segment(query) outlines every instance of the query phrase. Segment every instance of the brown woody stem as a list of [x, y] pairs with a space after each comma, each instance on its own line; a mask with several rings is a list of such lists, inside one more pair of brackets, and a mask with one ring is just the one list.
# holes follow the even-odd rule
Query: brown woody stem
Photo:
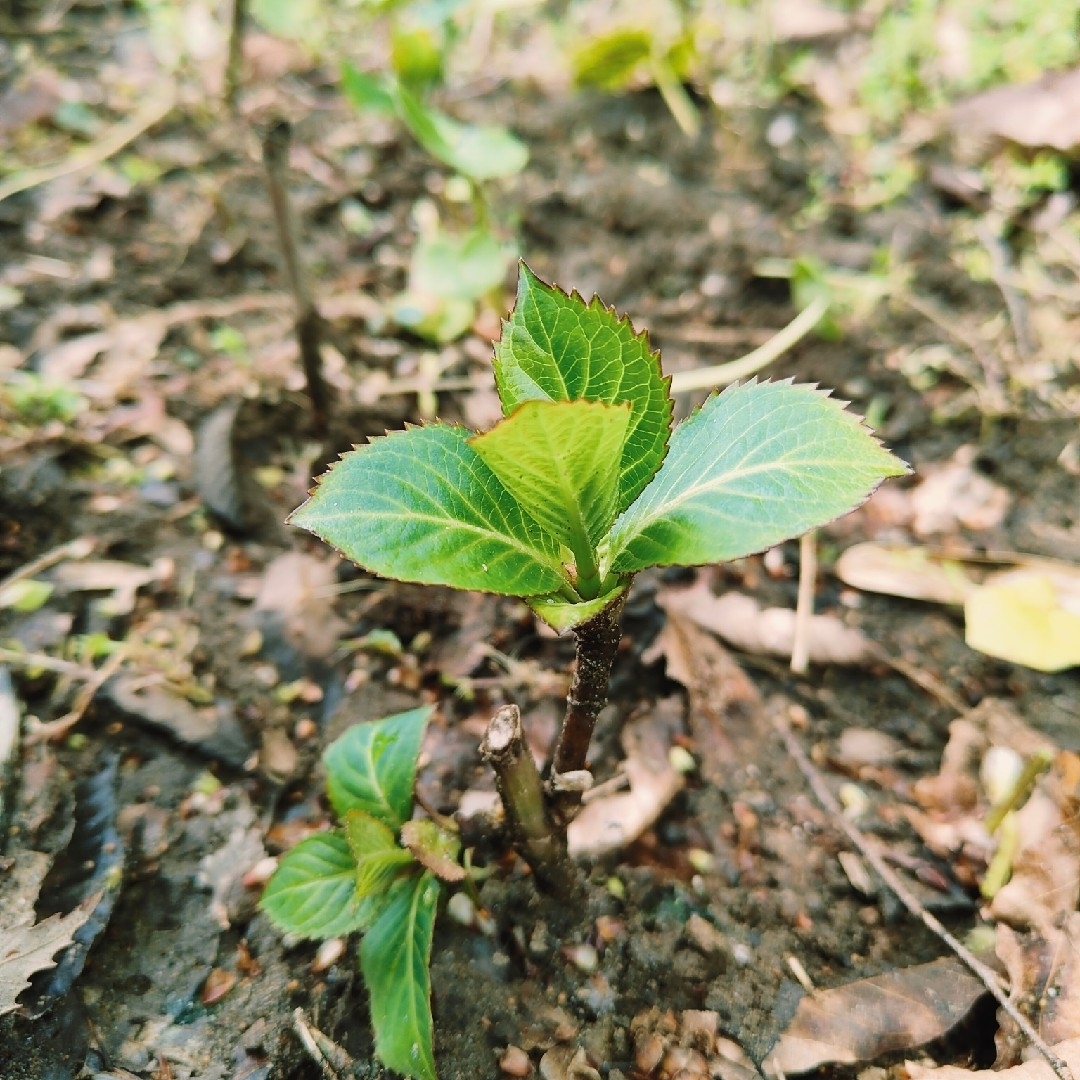
[[586, 768], [587, 756], [598, 716], [607, 702], [609, 680], [621, 637], [619, 618], [628, 590], [616, 601], [592, 618], [574, 629], [576, 641], [576, 665], [567, 701], [567, 709], [552, 761], [552, 805], [558, 820], [568, 822], [574, 815], [581, 800], [582, 790], [561, 790], [557, 780], [560, 774], [577, 772]]
[[277, 121], [268, 131], [262, 145], [265, 170], [288, 282], [296, 306], [295, 331], [308, 394], [312, 408], [313, 427], [318, 435], [326, 435], [330, 405], [329, 395], [323, 374], [320, 350], [321, 320], [313, 300], [305, 269], [300, 258], [296, 225], [289, 198], [286, 177], [289, 144], [291, 140], [291, 128], [287, 121]]
[[555, 824], [549, 815], [542, 781], [535, 762], [524, 740], [519, 711], [517, 705], [505, 705], [491, 719], [480, 748], [481, 754], [495, 772], [496, 784], [516, 848], [532, 869], [540, 886], [549, 893], [566, 897], [581, 891], [581, 879], [567, 851], [565, 828]]

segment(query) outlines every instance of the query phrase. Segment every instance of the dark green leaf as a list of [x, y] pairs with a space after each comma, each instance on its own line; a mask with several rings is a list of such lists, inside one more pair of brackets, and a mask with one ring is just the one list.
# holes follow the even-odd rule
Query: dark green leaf
[[360, 949], [361, 969], [369, 995], [377, 1055], [386, 1066], [415, 1080], [436, 1080], [433, 1047], [429, 968], [434, 917], [440, 889], [438, 881], [428, 872], [420, 876], [407, 878], [395, 884], [386, 905], [363, 938]]
[[576, 294], [570, 296], [538, 279], [522, 262], [515, 309], [503, 325], [502, 337], [495, 347], [495, 377], [504, 412], [508, 415], [528, 400], [572, 401], [581, 399], [609, 404], [628, 403], [632, 409], [620, 464], [618, 511], [622, 511], [634, 500], [656, 472], [666, 453], [672, 406], [657, 354], [650, 351], [646, 335], [635, 333], [628, 320], [620, 319], [596, 298], [588, 305]]
[[854, 414], [816, 388], [784, 382], [735, 384], [711, 398], [675, 431], [667, 458], [652, 483], [614, 525], [610, 540], [610, 564], [616, 572], [630, 572], [653, 566], [708, 564], [743, 557], [827, 523], [861, 504], [885, 477], [905, 474], [907, 466], [882, 447]]
[[395, 832], [411, 816], [417, 762], [426, 725], [433, 711], [433, 707], [420, 707], [379, 720], [355, 724], [328, 747], [323, 758], [327, 774], [327, 793], [337, 814], [344, 819], [350, 811], [358, 810], [373, 817]]
[[307, 837], [285, 854], [263, 893], [260, 905], [274, 923], [285, 932], [308, 938], [328, 938], [342, 935], [364, 927], [371, 919], [377, 909], [373, 903], [360, 897], [356, 888], [356, 864], [344, 836], [338, 831]]
[[471, 434], [464, 429], [441, 423], [388, 434], [348, 453], [323, 477], [313, 494], [290, 518], [291, 523], [312, 531], [368, 570], [390, 578], [519, 596], [555, 593], [566, 583], [557, 541], [537, 528], [467, 441]]

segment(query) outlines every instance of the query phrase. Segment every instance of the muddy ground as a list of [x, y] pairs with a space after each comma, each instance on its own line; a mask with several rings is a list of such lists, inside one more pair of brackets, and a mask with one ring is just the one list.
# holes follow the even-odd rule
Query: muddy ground
[[[0, 1075], [9, 1080], [102, 1076], [303, 1080], [324, 1075], [295, 1035], [294, 1010], [350, 1053], [353, 1077], [379, 1077], [352, 941], [337, 962], [314, 971], [315, 945], [286, 943], [257, 910], [258, 889], [243, 874], [326, 820], [317, 752], [348, 725], [424, 702], [438, 703], [419, 784], [430, 804], [453, 813], [465, 791], [491, 786], [476, 752], [484, 720], [503, 701], [518, 701], [538, 750], [552, 739], [573, 645], [540, 632], [524, 606], [508, 600], [377, 582], [342, 564], [332, 577], [352, 587], [306, 609], [252, 609], [267, 567], [284, 552], [321, 553], [314, 540], [282, 525], [305, 491], [312, 462], [418, 415], [413, 393], [347, 404], [366, 372], [408, 375], [423, 345], [360, 306], [330, 321], [351, 352], [334, 375], [339, 401], [332, 448], [313, 437], [290, 349], [287, 298], [257, 310], [175, 319], [154, 347], [95, 357], [77, 377], [102, 383], [78, 420], [7, 431], [0, 483], [0, 575], [67, 541], [93, 537], [95, 557], [162, 569], [119, 614], [101, 608], [101, 591], [60, 590], [35, 614], [0, 613], [0, 638], [53, 652], [73, 633], [130, 639], [132, 655], [66, 738], [23, 745], [15, 842], [58, 853], [55, 875], [72, 874], [65, 833], [99, 798], [124, 860], [109, 888], [115, 906], [72, 989], [38, 1018], [0, 1017]], [[936, 771], [955, 710], [889, 665], [817, 666], [798, 679], [781, 662], [739, 657], [760, 699], [710, 719], [723, 750], [701, 744], [702, 719], [652, 647], [666, 620], [655, 598], [695, 579], [686, 573], [641, 575], [627, 609], [624, 641], [591, 763], [601, 781], [615, 773], [628, 720], [690, 750], [700, 764], [656, 824], [630, 847], [591, 861], [589, 903], [572, 911], [536, 893], [521, 863], [508, 856], [480, 891], [493, 923], [486, 931], [439, 919], [432, 966], [436, 1061], [446, 1080], [496, 1077], [507, 1045], [524, 1048], [534, 1068], [553, 1045], [582, 1046], [602, 1077], [643, 1077], [630, 1024], [664, 1026], [649, 1009], [715, 1011], [720, 1032], [760, 1063], [804, 994], [788, 961], [793, 958], [823, 988], [941, 957], [944, 946], [884, 893], [859, 894], [835, 857], [846, 842], [793, 763], [772, 722], [786, 716], [835, 789], [857, 779], [871, 800], [861, 827], [937, 885], [919, 894], [961, 936], [979, 920], [977, 896], [923, 847], [897, 810], [916, 780]], [[811, 169], [837, 155], [806, 100], [735, 116], [709, 111], [697, 140], [680, 132], [657, 94], [530, 96], [505, 87], [456, 107], [509, 121], [530, 147], [531, 165], [498, 196], [520, 216], [520, 250], [539, 275], [612, 304], [650, 332], [669, 372], [733, 358], [758, 344], [793, 316], [787, 285], [754, 273], [762, 257], [813, 254], [829, 265], [862, 271], [881, 247], [901, 245], [919, 291], [958, 324], [981, 325], [1001, 314], [1001, 293], [958, 274], [948, 252], [959, 207], [922, 185], [896, 206], [859, 215], [842, 207], [795, 229]], [[122, 184], [92, 169], [0, 203], [0, 271], [19, 270], [23, 304], [0, 313], [0, 337], [33, 364], [59, 343], [150, 311], [283, 293], [274, 230], [250, 131], [273, 110], [251, 101], [243, 122], [183, 103], [135, 143], [157, 180]], [[942, 341], [942, 330], [906, 307], [885, 304], [838, 342], [806, 338], [769, 371], [828, 386], [877, 419], [879, 435], [919, 473], [972, 446], [975, 469], [1009, 493], [1010, 512], [988, 530], [949, 537], [983, 547], [1080, 559], [1080, 511], [1075, 479], [1056, 463], [1076, 420], [1021, 408], [991, 418], [971, 408], [943, 421], [941, 408], [967, 391], [958, 379], [917, 391], [892, 361], [901, 351]], [[320, 72], [287, 75], [275, 101], [296, 119], [293, 183], [318, 296], [389, 298], [402, 284], [414, 200], [439, 188], [439, 170], [396, 128], [352, 115]], [[1000, 697], [1064, 749], [1080, 750], [1080, 676], [1038, 673], [967, 649], [960, 615], [946, 608], [848, 591], [828, 570], [837, 551], [860, 539], [904, 535], [874, 504], [824, 532], [817, 608], [863, 630], [890, 655], [934, 676], [965, 706]], [[142, 47], [130, 15], [118, 7], [73, 13], [64, 53], [74, 77], [92, 81], [96, 63]], [[703, 576], [716, 592], [738, 587], [768, 604], [794, 606], [799, 545], [788, 544], [767, 565], [760, 556]], [[484, 424], [492, 419], [482, 336], [444, 349], [445, 371], [473, 379], [477, 389], [440, 394], [439, 415]], [[993, 1059], [994, 1010], [985, 1008], [934, 1052], [937, 1060], [984, 1065]], [[13, 672], [25, 711], [47, 722], [71, 706], [54, 673]], [[401, 652], [329, 650], [304, 638], [303, 625], [330, 619], [339, 639], [392, 630]], [[845, 760], [839, 741], [848, 728], [886, 732], [896, 752], [870, 767]], [[205, 505], [215, 467], [243, 488], [244, 512], [231, 523]], [[243, 401], [232, 440], [206, 444], [205, 420], [230, 401]], [[193, 693], [150, 709], [144, 691], [161, 669]], [[779, 109], [795, 118], [799, 137], [781, 152], [764, 137]], [[358, 237], [340, 227], [342, 200], [359, 200], [375, 224]], [[37, 913], [63, 909], [71, 885], [51, 881]], [[247, 344], [230, 354], [215, 327], [235, 327]], [[304, 677], [297, 697], [277, 692]], [[228, 984], [218, 1001], [207, 978]], [[251, 482], [253, 466], [278, 470]]]

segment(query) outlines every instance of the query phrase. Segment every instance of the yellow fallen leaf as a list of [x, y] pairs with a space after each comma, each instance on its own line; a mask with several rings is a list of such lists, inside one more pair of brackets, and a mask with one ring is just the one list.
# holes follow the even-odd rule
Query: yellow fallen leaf
[[986, 654], [1042, 671], [1053, 672], [1080, 665], [1080, 574], [1029, 568], [1022, 568], [993, 576], [969, 595], [965, 603], [966, 641], [970, 647]]

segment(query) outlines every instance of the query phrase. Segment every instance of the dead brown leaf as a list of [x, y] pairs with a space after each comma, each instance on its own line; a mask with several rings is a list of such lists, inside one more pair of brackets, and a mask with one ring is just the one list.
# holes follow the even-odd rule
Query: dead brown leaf
[[622, 744], [627, 756], [621, 767], [629, 782], [629, 791], [598, 798], [586, 804], [568, 828], [568, 844], [571, 855], [597, 855], [618, 850], [633, 842], [655, 823], [685, 783], [683, 775], [671, 766], [668, 754], [674, 734], [682, 719], [682, 706], [665, 709], [660, 701], [655, 708], [627, 724], [622, 733]]
[[304, 656], [315, 658], [326, 658], [334, 652], [347, 625], [333, 610], [336, 559], [329, 561], [301, 552], [287, 552], [272, 560], [265, 569], [261, 588], [255, 603], [255, 612], [280, 619], [282, 633], [287, 642]]
[[[1055, 1074], [1048, 1063], [1040, 1057], [1034, 1057], [1019, 1065], [1001, 1070], [982, 1070], [974, 1071], [955, 1066], [934, 1067], [910, 1061], [904, 1064], [910, 1080], [1056, 1080]], [[1067, 1064], [1074, 1076], [1080, 1074], [1080, 1038], [1073, 1038], [1052, 1046], [1052, 1050]]]
[[721, 783], [729, 769], [733, 737], [756, 729], [762, 703], [758, 690], [729, 652], [714, 638], [681, 612], [679, 605], [667, 591], [661, 591], [656, 600], [668, 615], [660, 634], [643, 658], [647, 664], [661, 654], [665, 657], [667, 675], [686, 687], [688, 699], [688, 724], [700, 758], [702, 774], [712, 783]]
[[995, 88], [976, 95], [956, 105], [952, 111], [950, 126], [958, 143], [958, 156], [963, 158], [980, 157], [1005, 141], [1029, 148], [1049, 148], [1068, 153], [1080, 146], [1080, 67], [1067, 71], [1049, 73], [1032, 82]]
[[801, 1074], [828, 1062], [857, 1063], [871, 1061], [884, 1054], [920, 1046], [946, 1034], [968, 1014], [977, 1001], [987, 992], [985, 986], [958, 959], [949, 958], [886, 973], [829, 990], [813, 992], [800, 1001], [794, 1019], [761, 1066], [768, 1076]]
[[53, 915], [38, 923], [34, 922], [34, 906], [51, 861], [49, 856], [36, 852], [16, 852], [4, 874], [0, 876], [0, 1008], [0, 1015], [13, 1011], [18, 1007], [17, 997], [30, 985], [30, 975], [55, 966], [54, 954], [72, 944], [74, 932], [85, 924], [100, 898], [100, 894], [91, 897], [66, 915]]
[[[730, 645], [748, 653], [790, 657], [795, 635], [795, 611], [790, 609], [763, 608], [751, 597], [733, 591], [714, 596], [705, 579], [701, 578], [691, 589], [670, 590], [664, 598], [669, 610], [674, 605], [689, 620], [717, 635]], [[873, 660], [873, 645], [861, 631], [847, 626], [836, 617], [815, 614], [810, 620], [809, 639], [809, 658], [813, 663], [832, 664], [862, 664]]]

